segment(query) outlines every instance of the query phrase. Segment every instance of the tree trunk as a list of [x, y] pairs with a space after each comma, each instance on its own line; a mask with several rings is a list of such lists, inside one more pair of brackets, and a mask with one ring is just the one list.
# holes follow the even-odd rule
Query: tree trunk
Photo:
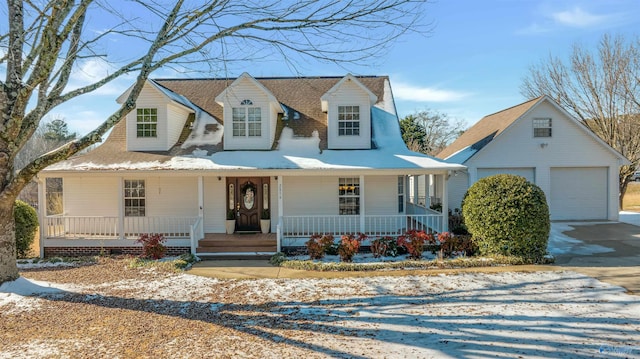
[[626, 192], [628, 185], [629, 181], [625, 179], [619, 184], [619, 211], [623, 210], [623, 202], [624, 196]]
[[13, 211], [13, 200], [9, 206], [5, 205], [0, 205], [0, 284], [9, 281], [13, 281], [19, 277], [16, 261], [16, 259], [15, 225]]

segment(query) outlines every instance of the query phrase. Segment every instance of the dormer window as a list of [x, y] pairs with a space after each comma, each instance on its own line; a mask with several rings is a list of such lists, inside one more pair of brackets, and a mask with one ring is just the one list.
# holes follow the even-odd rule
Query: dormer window
[[233, 131], [232, 133], [233, 137], [261, 137], [262, 133], [262, 122], [261, 107], [252, 107], [253, 103], [250, 99], [246, 99], [240, 102], [241, 107], [232, 107], [232, 113]]
[[338, 136], [360, 136], [360, 106], [338, 106]]
[[157, 123], [158, 121], [157, 108], [137, 108], [136, 131], [138, 138], [153, 138], [157, 137]]
[[533, 121], [533, 133], [534, 137], [552, 137], [552, 118], [534, 118]]

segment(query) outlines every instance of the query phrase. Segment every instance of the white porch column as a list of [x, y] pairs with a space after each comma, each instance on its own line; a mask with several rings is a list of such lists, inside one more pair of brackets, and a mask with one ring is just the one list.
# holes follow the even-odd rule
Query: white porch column
[[447, 233], [448, 229], [448, 180], [450, 175], [448, 173], [443, 175], [442, 176], [442, 185], [441, 183], [442, 195], [441, 202], [442, 206], [443, 226], [442, 231]]
[[276, 176], [278, 196], [278, 219], [276, 228], [277, 244], [277, 252], [281, 252], [281, 247], [283, 219], [284, 214], [283, 195], [283, 185], [284, 179], [282, 175]]
[[419, 182], [418, 179], [417, 175], [413, 175], [412, 177], [413, 187], [413, 195], [412, 197], [414, 206], [419, 204], [418, 195], [419, 197], [418, 182]]
[[200, 238], [204, 238], [204, 187], [203, 176], [198, 176], [198, 216], [202, 222], [200, 233]]
[[430, 208], [433, 203], [431, 203], [431, 198], [433, 197], [437, 197], [436, 193], [432, 194], [430, 188], [432, 184], [431, 183], [432, 179], [437, 183], [435, 176], [424, 174], [426, 175], [422, 175], [424, 178], [424, 190], [425, 198], [424, 205], [426, 208]]
[[124, 221], [124, 179], [121, 177], [119, 177], [119, 194], [118, 201], [119, 205], [118, 216], [118, 227], [119, 239], [123, 240], [125, 238]]
[[365, 217], [366, 213], [365, 208], [365, 176], [360, 174], [359, 179], [359, 183], [360, 211], [360, 232], [362, 233], [366, 233], [365, 225], [366, 225]]
[[46, 214], [47, 203], [46, 198], [46, 179], [47, 178], [43, 179], [36, 177], [38, 185], [38, 202], [39, 228], [39, 254], [40, 258], [44, 258], [44, 242], [47, 234], [46, 227], [47, 229]]

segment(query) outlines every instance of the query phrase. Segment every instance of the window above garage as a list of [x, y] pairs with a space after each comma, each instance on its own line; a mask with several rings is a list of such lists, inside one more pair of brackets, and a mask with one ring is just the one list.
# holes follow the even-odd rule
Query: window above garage
[[533, 121], [533, 134], [535, 138], [542, 137], [552, 137], [552, 118], [534, 118]]

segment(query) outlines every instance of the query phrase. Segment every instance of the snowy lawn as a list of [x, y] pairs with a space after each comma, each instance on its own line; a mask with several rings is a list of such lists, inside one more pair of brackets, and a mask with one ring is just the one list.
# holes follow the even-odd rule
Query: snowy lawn
[[567, 357], [640, 357], [640, 297], [626, 294], [623, 289], [571, 272], [506, 273], [328, 279], [217, 280], [180, 273], [168, 273], [146, 268], [129, 268], [123, 260], [102, 260], [97, 264], [85, 267], [50, 269], [23, 272], [23, 279], [0, 286], [0, 358], [46, 357], [244, 357], [267, 358], [299, 357], [398, 358]]

